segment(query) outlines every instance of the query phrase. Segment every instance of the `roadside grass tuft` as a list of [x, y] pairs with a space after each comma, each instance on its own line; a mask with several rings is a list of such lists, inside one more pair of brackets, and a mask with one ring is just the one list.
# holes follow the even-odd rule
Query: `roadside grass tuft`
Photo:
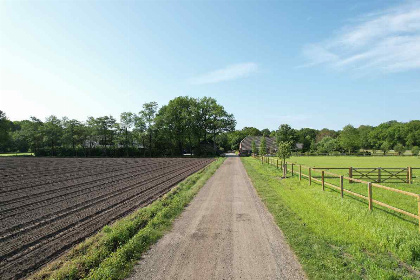
[[368, 211], [366, 202], [347, 195], [342, 199], [336, 191], [328, 188], [323, 192], [321, 186], [315, 183], [311, 187], [306, 180], [299, 181], [296, 177], [283, 180], [278, 180], [280, 172], [274, 166], [262, 165], [260, 161], [250, 158], [241, 158], [254, 186], [298, 257], [305, 271], [310, 279], [420, 279], [420, 235], [418, 231], [418, 222], [414, 219], [408, 218], [397, 213], [392, 213], [375, 206], [372, 212]]
[[29, 278], [34, 280], [47, 279], [61, 280], [90, 279], [122, 279], [129, 274], [134, 264], [149, 247], [165, 234], [171, 226], [174, 219], [179, 215], [205, 183], [216, 171], [223, 162], [225, 158], [219, 158], [204, 169], [188, 177], [161, 198], [110, 225], [105, 226], [99, 233], [87, 239], [76, 246], [65, 255], [50, 264]]

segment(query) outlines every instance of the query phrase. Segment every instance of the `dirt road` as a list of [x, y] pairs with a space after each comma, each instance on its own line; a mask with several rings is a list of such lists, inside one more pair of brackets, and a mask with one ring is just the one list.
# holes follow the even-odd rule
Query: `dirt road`
[[271, 215], [265, 208], [255, 191], [239, 158], [230, 156], [206, 184], [179, 218], [175, 221], [173, 229], [160, 240], [144, 257], [135, 268], [130, 280], [145, 279], [305, 279], [304, 274], [296, 258], [286, 242], [282, 233], [275, 224]]

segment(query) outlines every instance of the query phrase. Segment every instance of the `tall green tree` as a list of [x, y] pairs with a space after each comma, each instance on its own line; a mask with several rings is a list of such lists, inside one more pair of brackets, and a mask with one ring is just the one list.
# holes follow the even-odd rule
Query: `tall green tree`
[[96, 143], [104, 147], [104, 153], [106, 157], [108, 154], [108, 147], [114, 145], [114, 140], [116, 125], [116, 119], [112, 116], [105, 116], [96, 118], [89, 117], [87, 123], [91, 128], [93, 133], [96, 137]]
[[340, 146], [351, 154], [351, 152], [357, 151], [360, 147], [360, 140], [359, 131], [351, 125], [348, 125], [344, 127], [339, 136], [339, 142]]
[[5, 113], [4, 112], [0, 110], [0, 152], [6, 152], [7, 150], [8, 144], [10, 140], [10, 122], [7, 118]]
[[150, 158], [152, 156], [153, 142], [152, 143], [153, 137], [153, 132], [155, 121], [155, 117], [157, 112], [158, 106], [157, 102], [151, 102], [143, 104], [143, 110], [140, 111], [139, 114], [143, 119], [146, 125], [146, 130], [148, 135], [149, 141], [149, 154]]
[[135, 115], [134, 119], [133, 138], [134, 138], [136, 143], [139, 147], [141, 146], [143, 151], [143, 156], [145, 156], [146, 149], [145, 148], [146, 146], [145, 141], [147, 136], [146, 131], [146, 123], [143, 117], [139, 115]]
[[72, 147], [73, 155], [73, 156], [77, 156], [77, 153], [76, 146], [79, 145], [84, 138], [83, 135], [84, 132], [82, 123], [75, 119], [68, 119], [67, 117], [63, 117], [62, 121], [63, 129], [63, 142], [70, 145]]
[[51, 155], [55, 157], [55, 149], [60, 143], [63, 133], [63, 129], [62, 124], [60, 119], [53, 115], [47, 117], [43, 127], [44, 129], [45, 141], [50, 144], [51, 150]]
[[315, 143], [316, 136], [317, 134], [317, 130], [309, 128], [302, 128], [296, 132], [297, 136], [297, 142], [302, 143], [303, 145], [303, 152], [309, 151], [311, 149], [311, 145], [313, 141]]
[[262, 135], [266, 137], [269, 137], [271, 133], [271, 132], [268, 128], [264, 128], [266, 129], [261, 130]]
[[337, 138], [338, 136], [338, 132], [330, 129], [324, 128], [317, 132], [316, 139], [317, 144], [319, 142], [325, 137]]
[[387, 141], [386, 141], [382, 143], [380, 147], [380, 149], [383, 153], [385, 156], [386, 154], [391, 148], [391, 144]]
[[169, 101], [168, 105], [164, 105], [159, 111], [158, 115], [159, 121], [159, 127], [165, 129], [165, 133], [169, 135], [169, 139], [177, 149], [177, 154], [182, 155], [184, 151], [185, 142], [188, 141], [189, 129], [191, 129], [190, 125], [193, 120], [191, 115], [192, 107], [194, 103], [193, 99], [189, 97], [178, 97]]
[[404, 146], [400, 143], [399, 143], [395, 145], [394, 150], [394, 151], [398, 153], [398, 155], [402, 155], [406, 150]]
[[296, 143], [297, 137], [296, 132], [290, 125], [286, 124], [282, 124], [279, 128], [276, 133], [276, 139], [277, 143], [284, 142], [291, 142], [293, 147]]
[[33, 151], [36, 155], [38, 153], [40, 148], [42, 148], [43, 141], [44, 137], [44, 132], [43, 128], [44, 124], [41, 120], [36, 118], [36, 117], [31, 116], [29, 121], [26, 122], [22, 122], [22, 129], [24, 138], [28, 141], [32, 153]]
[[338, 140], [329, 136], [327, 136], [323, 138], [322, 139], [320, 142], [316, 143], [316, 148], [319, 153], [327, 153], [329, 154], [335, 151], [338, 151], [339, 147], [339, 145]]
[[131, 135], [131, 129], [134, 125], [136, 116], [134, 113], [128, 112], [124, 112], [120, 114], [120, 124], [122, 131], [123, 129], [124, 137], [124, 142], [123, 140], [124, 147], [126, 151], [126, 156], [128, 156], [128, 147], [131, 142], [131, 147], [133, 142]]
[[362, 125], [357, 128], [359, 135], [359, 141], [361, 148], [365, 149], [369, 149], [373, 148], [370, 141], [369, 137], [370, 133], [373, 129], [373, 127], [371, 126], [366, 125]]
[[283, 141], [278, 144], [278, 148], [277, 153], [278, 157], [282, 160], [282, 166], [285, 166], [286, 162], [286, 159], [291, 157], [292, 151], [292, 144], [290, 141], [286, 141], [286, 142]]
[[253, 155], [257, 155], [258, 153], [255, 141], [253, 140], [251, 144], [251, 147]]
[[259, 154], [262, 156], [266, 155], [267, 153], [266, 140], [264, 136], [262, 137], [261, 137], [259, 150]]
[[419, 155], [420, 149], [418, 146], [413, 146], [411, 150], [412, 155], [417, 156]]

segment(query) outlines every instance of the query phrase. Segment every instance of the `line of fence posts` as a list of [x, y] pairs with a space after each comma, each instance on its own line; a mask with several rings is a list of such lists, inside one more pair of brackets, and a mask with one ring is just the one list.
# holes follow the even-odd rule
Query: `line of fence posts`
[[[372, 185], [371, 181], [367, 183], [368, 189], [368, 205], [370, 211], [372, 211], [373, 207]], [[342, 199], [344, 196], [344, 175], [339, 175], [340, 181], [340, 194]], [[412, 167], [407, 167], [407, 180], [409, 184], [412, 184]], [[417, 194], [418, 210], [418, 214], [417, 218], [419, 221], [419, 232], [420, 230], [420, 194]], [[325, 172], [323, 169], [321, 172], [322, 179], [321, 182], [323, 191], [325, 191]], [[312, 168], [308, 166], [308, 175], [309, 185], [313, 184], [312, 183]], [[349, 183], [353, 183], [353, 167], [349, 167]], [[283, 176], [286, 177], [287, 171], [287, 161], [284, 165], [280, 164], [283, 171]], [[269, 156], [264, 159], [264, 155], [261, 158], [262, 165], [265, 162], [270, 164]], [[299, 165], [299, 180], [302, 181], [302, 165]], [[378, 182], [381, 182], [381, 168], [378, 168]], [[291, 172], [293, 177], [294, 173], [294, 165], [292, 162]], [[391, 206], [387, 206], [393, 209], [398, 211], [396, 212], [401, 212], [401, 210]], [[374, 202], [380, 205], [385, 206], [387, 205], [378, 201]], [[279, 162], [276, 158], [276, 168], [279, 168]], [[274, 165], [274, 161], [270, 162]], [[407, 213], [408, 212], [402, 211], [403, 212]], [[416, 215], [408, 213], [411, 215]]]

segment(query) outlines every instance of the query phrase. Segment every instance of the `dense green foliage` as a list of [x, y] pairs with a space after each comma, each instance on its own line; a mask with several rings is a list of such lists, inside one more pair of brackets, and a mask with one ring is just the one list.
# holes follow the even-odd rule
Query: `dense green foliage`
[[67, 254], [54, 261], [29, 279], [53, 279], [57, 280], [64, 279], [70, 280], [81, 279], [122, 279], [128, 274], [136, 260], [169, 229], [173, 221], [182, 211], [204, 184], [215, 172], [223, 162], [224, 158], [220, 158], [202, 170], [187, 178], [167, 194], [150, 205], [139, 209], [132, 214], [117, 221], [113, 224], [105, 227], [97, 234], [80, 243]]
[[255, 155], [259, 154], [258, 153], [255, 141], [253, 140], [251, 144], [252, 153]]
[[266, 139], [264, 135], [263, 137], [261, 137], [260, 145], [259, 150], [259, 154], [261, 155], [265, 155], [267, 154]]
[[[418, 224], [398, 214], [391, 214], [375, 206], [373, 212], [369, 211], [365, 201], [351, 196], [340, 197], [339, 193], [329, 188], [324, 191], [317, 183], [309, 185], [307, 180], [300, 182], [297, 176], [284, 180], [279, 180], [280, 172], [275, 166], [264, 164], [252, 158], [241, 158], [256, 190], [282, 230], [292, 248], [295, 252], [309, 279], [417, 279], [420, 268], [420, 240], [418, 230]], [[309, 160], [315, 157], [298, 157]], [[319, 157], [320, 160], [328, 157]], [[368, 159], [378, 159], [370, 157]]]
[[278, 157], [282, 160], [283, 167], [285, 165], [286, 159], [290, 157], [292, 153], [291, 144], [291, 142], [289, 141], [282, 141], [280, 142], [279, 143], [277, 153]]
[[177, 97], [159, 109], [156, 102], [145, 103], [139, 113], [125, 112], [121, 114], [119, 123], [113, 116], [90, 117], [84, 122], [64, 117], [60, 119], [55, 116], [48, 117], [44, 122], [34, 117], [21, 121], [9, 121], [4, 113], [0, 111], [0, 152], [32, 152], [38, 155], [65, 156], [173, 156], [191, 153], [197, 155], [204, 155], [215, 154], [219, 152], [218, 140], [220, 135], [234, 130], [236, 122], [232, 114], [228, 114], [223, 106], [219, 105], [215, 99], [206, 97], [197, 99], [188, 97]]
[[278, 143], [281, 141], [287, 141], [291, 142], [292, 150], [297, 150], [296, 146], [297, 142], [303, 144], [303, 148], [300, 152], [306, 152], [326, 154], [343, 153], [358, 153], [360, 149], [372, 152], [381, 151], [385, 154], [392, 150], [401, 153], [406, 150], [411, 150], [411, 147], [420, 146], [420, 120], [414, 120], [407, 123], [392, 121], [381, 124], [375, 127], [366, 125], [362, 125], [356, 128], [351, 125], [345, 126], [342, 130], [338, 131], [331, 130], [326, 128], [319, 130], [309, 128], [295, 129], [286, 124], [279, 125], [279, 128], [268, 133], [268, 129], [259, 130], [252, 127], [246, 127], [242, 129], [220, 135], [215, 141], [226, 150], [238, 150], [240, 141], [247, 136], [267, 136], [274, 137]]
[[420, 120], [413, 120], [406, 123], [394, 121], [385, 122], [377, 126], [362, 125], [357, 128], [349, 125], [338, 131], [325, 128], [320, 130], [308, 128], [296, 129], [287, 124], [281, 124], [277, 130], [271, 131], [267, 128], [260, 130], [253, 127], [245, 127], [240, 130], [235, 130], [236, 122], [233, 115], [228, 113], [215, 99], [206, 97], [197, 99], [188, 97], [177, 97], [159, 109], [156, 102], [145, 103], [139, 113], [123, 112], [120, 116], [120, 122], [110, 115], [96, 118], [90, 117], [84, 122], [64, 117], [61, 120], [54, 116], [48, 117], [45, 122], [33, 117], [28, 120], [10, 122], [0, 110], [0, 152], [33, 152], [38, 155], [83, 156], [108, 156], [147, 156], [178, 155], [192, 152], [197, 155], [213, 154], [222, 151], [238, 150], [240, 142], [247, 136], [267, 136], [274, 137], [278, 143], [285, 141], [291, 142], [292, 150], [297, 150], [296, 143], [304, 144], [301, 152], [328, 154], [342, 153], [353, 154], [365, 150], [374, 153], [381, 151], [385, 154], [392, 150], [401, 155], [407, 150], [420, 146]]

